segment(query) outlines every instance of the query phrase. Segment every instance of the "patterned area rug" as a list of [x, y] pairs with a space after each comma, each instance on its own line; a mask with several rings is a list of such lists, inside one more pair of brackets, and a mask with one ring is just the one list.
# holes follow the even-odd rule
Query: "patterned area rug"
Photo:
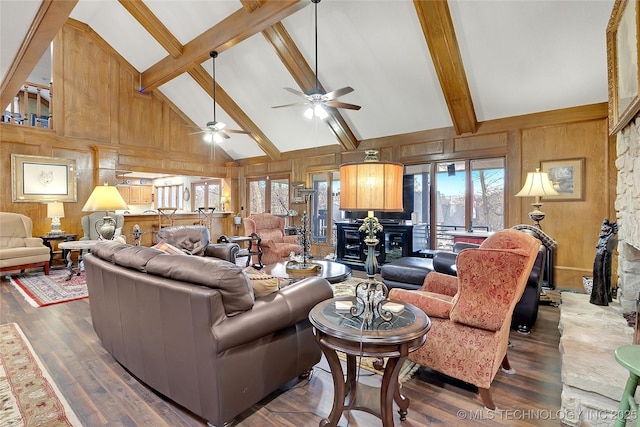
[[[357, 284], [364, 281], [365, 279], [351, 277], [345, 281], [334, 284], [331, 285], [335, 296], [345, 296], [354, 295], [354, 291]], [[398, 382], [401, 384], [410, 379], [419, 368], [421, 366], [407, 359], [404, 363], [398, 375]], [[382, 375], [384, 372], [374, 367], [374, 363], [377, 359], [369, 357], [362, 357], [357, 360], [361, 368], [377, 374]], [[338, 352], [338, 356], [341, 360], [346, 362], [346, 357], [344, 353]], [[386, 365], [386, 358], [384, 358], [384, 362]]]
[[0, 425], [9, 427], [36, 426], [56, 427], [61, 426], [82, 426], [76, 415], [71, 409], [37, 356], [18, 325], [14, 323], [0, 325]]
[[69, 276], [69, 272], [66, 270], [51, 270], [48, 277], [42, 272], [34, 273], [30, 273], [14, 276], [10, 276], [10, 281], [20, 292], [31, 305], [35, 307], [41, 307], [50, 305], [85, 298], [89, 295], [88, 294], [84, 271], [79, 275], [73, 275], [70, 280], [66, 280]]
[[354, 295], [354, 290], [357, 284], [364, 281], [365, 279], [356, 278], [352, 277], [342, 282], [339, 282], [331, 285], [333, 289], [334, 297]]

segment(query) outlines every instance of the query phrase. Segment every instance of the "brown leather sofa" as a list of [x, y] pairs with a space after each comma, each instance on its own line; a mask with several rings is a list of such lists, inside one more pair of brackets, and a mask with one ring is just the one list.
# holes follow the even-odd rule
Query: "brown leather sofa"
[[106, 350], [122, 365], [141, 381], [164, 396], [207, 420], [211, 425], [220, 426], [296, 377], [309, 371], [321, 359], [321, 352], [316, 342], [308, 318], [309, 311], [318, 303], [333, 296], [331, 287], [326, 280], [318, 277], [304, 279], [260, 298], [255, 298], [248, 278], [239, 266], [224, 260], [206, 256], [171, 255], [156, 249], [105, 241], [96, 244], [89, 255], [84, 258], [91, 313], [94, 329]]

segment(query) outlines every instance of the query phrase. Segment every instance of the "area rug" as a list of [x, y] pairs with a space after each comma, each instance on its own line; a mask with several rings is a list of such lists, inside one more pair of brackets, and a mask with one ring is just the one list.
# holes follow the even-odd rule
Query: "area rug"
[[46, 426], [50, 427], [67, 426], [83, 426], [53, 381], [50, 375], [35, 353], [19, 326], [14, 323], [0, 325], [0, 425], [9, 427]]
[[79, 275], [73, 275], [70, 280], [66, 280], [69, 276], [69, 272], [66, 270], [51, 270], [48, 277], [43, 272], [22, 274], [22, 275], [10, 276], [10, 280], [13, 286], [16, 287], [29, 303], [35, 307], [41, 307], [86, 298], [88, 295], [84, 271]]
[[356, 278], [352, 277], [344, 281], [333, 284], [331, 284], [333, 291], [335, 297], [344, 296], [353, 296], [355, 288], [357, 284], [366, 280], [367, 279]]
[[[356, 278], [350, 278], [344, 281], [336, 283], [331, 285], [334, 293], [334, 297], [354, 295], [354, 291], [357, 284], [362, 282], [366, 279]], [[398, 375], [398, 382], [401, 384], [410, 379], [419, 368], [421, 366], [407, 359], [404, 363]], [[375, 358], [369, 357], [362, 357], [357, 359], [357, 363], [359, 363], [361, 368], [377, 374], [382, 375], [384, 372], [374, 367]], [[338, 356], [341, 360], [346, 361], [346, 357], [344, 353], [338, 351]], [[386, 364], [386, 357], [383, 362]]]

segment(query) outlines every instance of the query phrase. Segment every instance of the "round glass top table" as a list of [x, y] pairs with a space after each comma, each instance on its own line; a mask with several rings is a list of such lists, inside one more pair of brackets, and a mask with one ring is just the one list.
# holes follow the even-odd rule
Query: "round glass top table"
[[[400, 420], [405, 421], [410, 401], [399, 392], [398, 374], [409, 353], [418, 349], [425, 343], [431, 322], [427, 315], [420, 309], [410, 304], [393, 301], [394, 307], [392, 320], [388, 321], [378, 317], [369, 327], [363, 326], [362, 318], [351, 315], [349, 306], [357, 304], [354, 296], [328, 299], [318, 304], [310, 311], [309, 318], [314, 328], [316, 339], [330, 366], [334, 385], [334, 398], [332, 410], [328, 418], [320, 421], [319, 427], [336, 427], [344, 410], [363, 410], [380, 418], [384, 427], [393, 427], [393, 401], [399, 406]], [[358, 383], [356, 373], [356, 360], [358, 356], [377, 357], [388, 357], [380, 388]], [[338, 351], [346, 354], [347, 375], [345, 379], [341, 363], [337, 355]]]
[[298, 272], [286, 269], [288, 261], [265, 265], [264, 268], [265, 273], [277, 277], [287, 279], [298, 280], [306, 277], [317, 276], [325, 278], [330, 283], [337, 283], [348, 279], [352, 273], [351, 268], [346, 265], [334, 261], [322, 260], [314, 260], [309, 260], [309, 264], [314, 264], [320, 267], [316, 270], [309, 272], [302, 271]]

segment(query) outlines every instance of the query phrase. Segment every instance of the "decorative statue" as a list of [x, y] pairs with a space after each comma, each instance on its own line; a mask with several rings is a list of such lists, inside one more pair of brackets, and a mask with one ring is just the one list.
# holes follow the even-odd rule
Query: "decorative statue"
[[617, 242], [616, 236], [618, 231], [618, 227], [616, 222], [611, 223], [608, 219], [604, 219], [602, 224], [598, 242], [596, 246], [597, 251], [593, 267], [593, 285], [590, 298], [590, 303], [597, 305], [606, 306], [612, 301], [611, 273], [612, 254]]

